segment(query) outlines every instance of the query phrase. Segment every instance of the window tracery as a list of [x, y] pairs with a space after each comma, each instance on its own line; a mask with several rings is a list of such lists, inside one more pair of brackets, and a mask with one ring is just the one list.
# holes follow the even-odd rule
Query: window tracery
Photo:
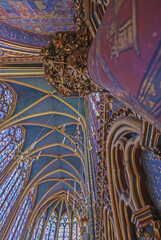
[[[60, 221], [59, 228], [60, 229], [57, 229], [58, 221], [57, 213], [55, 212], [53, 212], [50, 217], [47, 223], [44, 234], [43, 239], [44, 240], [55, 240], [56, 232], [57, 230], [58, 232], [58, 240], [69, 240], [69, 221], [68, 216], [66, 212], [62, 214]], [[73, 213], [71, 229], [72, 240], [80, 240], [80, 228], [78, 222], [78, 221], [75, 215]], [[33, 240], [33, 238], [31, 239]], [[36, 239], [35, 237], [34, 239]]]
[[17, 100], [17, 95], [13, 88], [8, 84], [6, 83], [0, 83], [0, 121], [5, 119], [11, 116], [13, 113], [15, 109]]
[[5, 129], [0, 132], [0, 171], [1, 173], [4, 169], [13, 158], [16, 154], [18, 150], [18, 144], [20, 144], [24, 138], [25, 136], [25, 130], [23, 127], [13, 126], [15, 127], [10, 127]]
[[29, 162], [28, 160], [25, 162], [20, 164], [7, 179], [0, 189], [0, 230], [1, 230], [12, 208], [17, 199], [24, 184], [29, 166]]
[[69, 222], [67, 213], [65, 212], [62, 216], [60, 222], [58, 235], [58, 239], [61, 240], [69, 240]]
[[37, 223], [32, 236], [31, 240], [39, 240], [41, 236], [43, 228], [44, 223], [46, 218], [46, 212], [43, 212], [42, 216], [40, 218]]
[[80, 230], [79, 225], [77, 219], [75, 215], [73, 215], [72, 222], [72, 240], [80, 240]]
[[35, 191], [35, 188], [33, 188], [27, 196], [22, 204], [19, 209], [14, 222], [10, 231], [8, 235], [7, 240], [11, 240], [15, 239], [18, 240], [22, 239], [21, 237], [25, 226], [31, 209], [32, 208]]
[[43, 240], [47, 240], [51, 239], [54, 240], [55, 238], [56, 231], [57, 225], [57, 213], [55, 212], [53, 212], [50, 217], [46, 226], [44, 234]]

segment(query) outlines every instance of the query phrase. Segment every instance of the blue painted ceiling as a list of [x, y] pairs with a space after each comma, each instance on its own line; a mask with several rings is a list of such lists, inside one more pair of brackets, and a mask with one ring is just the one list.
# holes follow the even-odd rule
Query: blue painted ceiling
[[[84, 166], [84, 147], [79, 143], [79, 148], [75, 149], [75, 135], [78, 119], [80, 116], [81, 125], [79, 125], [80, 137], [84, 137], [84, 130], [86, 122], [85, 120], [84, 101], [82, 98], [63, 98], [50, 87], [47, 84], [45, 80], [41, 78], [39, 83], [35, 77], [31, 78], [15, 78], [6, 79], [15, 90], [18, 96], [16, 109], [9, 124], [21, 125], [26, 128], [26, 135], [22, 152], [23, 152], [30, 147], [32, 143], [37, 142], [34, 148], [29, 154], [32, 158], [37, 156], [40, 150], [41, 154], [39, 160], [33, 160], [31, 172], [28, 184], [34, 187], [35, 180], [39, 180], [35, 207], [39, 204], [43, 206], [44, 202], [57, 192], [61, 191], [66, 194], [67, 194], [68, 189], [73, 195], [74, 181], [77, 182], [77, 191], [79, 192], [80, 188], [80, 184], [85, 182], [83, 164]], [[64, 145], [61, 144], [66, 136]]]

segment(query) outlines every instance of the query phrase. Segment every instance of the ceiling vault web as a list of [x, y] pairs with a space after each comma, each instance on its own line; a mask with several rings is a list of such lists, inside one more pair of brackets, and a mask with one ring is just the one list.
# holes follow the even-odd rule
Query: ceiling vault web
[[[80, 221], [80, 214], [79, 210], [83, 207], [80, 200], [82, 197], [86, 198], [87, 196], [85, 183], [86, 183], [85, 175], [86, 168], [85, 157], [87, 145], [86, 134], [87, 126], [84, 114], [83, 106], [84, 102], [83, 98], [77, 97], [72, 98], [72, 102], [69, 97], [68, 99], [62, 97], [53, 89], [46, 90], [46, 86], [40, 85], [33, 82], [25, 82], [12, 76], [12, 78], [4, 77], [0, 77], [0, 82], [9, 83], [17, 93], [18, 97], [17, 102], [17, 107], [14, 114], [8, 119], [1, 123], [0, 127], [0, 131], [7, 128], [17, 126], [26, 128], [26, 139], [22, 144], [23, 148], [14, 159], [8, 169], [9, 170], [7, 176], [12, 173], [22, 160], [25, 161], [29, 158], [30, 164], [29, 182], [23, 191], [18, 203], [22, 204], [32, 189], [36, 188], [36, 201], [27, 225], [27, 229], [37, 222], [37, 219], [48, 209], [52, 208], [52, 211], [59, 208], [59, 221], [65, 208], [69, 219], [71, 208], [77, 217], [78, 221]], [[79, 139], [76, 137], [78, 132]], [[71, 225], [70, 219], [69, 224], [71, 228]], [[56, 234], [58, 237], [58, 229]]]

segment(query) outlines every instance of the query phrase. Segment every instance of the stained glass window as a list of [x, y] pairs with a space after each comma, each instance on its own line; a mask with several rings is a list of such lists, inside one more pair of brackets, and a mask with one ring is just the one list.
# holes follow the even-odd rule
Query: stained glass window
[[14, 127], [7, 128], [0, 132], [0, 172], [2, 172], [7, 165], [12, 159], [15, 155], [17, 151], [18, 145], [22, 141], [24, 133], [23, 135], [24, 130], [25, 131], [23, 127], [14, 126]]
[[69, 240], [69, 222], [68, 218], [67, 213], [64, 213], [61, 218], [59, 228], [58, 236], [58, 240]]
[[25, 162], [20, 164], [7, 179], [0, 189], [0, 230], [1, 230], [17, 198], [24, 184], [26, 177], [27, 172], [29, 165], [29, 161], [27, 161]]
[[88, 111], [90, 127], [90, 135], [91, 133], [91, 132], [95, 132], [95, 135], [90, 139], [91, 141], [91, 145], [94, 146], [93, 149], [92, 153], [94, 161], [95, 169], [95, 170], [97, 169], [97, 165], [98, 159], [97, 153], [99, 150], [99, 144], [98, 146], [97, 142], [99, 139], [99, 135], [98, 131], [100, 130], [100, 107], [99, 102], [102, 101], [102, 97], [101, 97], [100, 93], [91, 93], [88, 98]]
[[46, 216], [46, 212], [44, 212], [38, 221], [34, 230], [31, 240], [39, 240], [41, 236], [45, 220]]
[[99, 107], [97, 103], [99, 103], [101, 101], [100, 94], [101, 93], [92, 93], [91, 95], [90, 93], [89, 99], [90, 103], [95, 115], [98, 116], [100, 115], [100, 112]]
[[80, 230], [79, 225], [77, 219], [75, 215], [73, 215], [72, 224], [72, 240], [80, 240]]
[[22, 239], [22, 234], [25, 226], [28, 219], [29, 214], [32, 207], [33, 200], [35, 191], [35, 188], [33, 188], [27, 196], [26, 198], [20, 207], [18, 211], [17, 215], [10, 231], [8, 235], [7, 240], [18, 240]]
[[55, 235], [57, 226], [57, 216], [56, 212], [54, 212], [50, 215], [52, 216], [50, 217], [48, 222], [46, 226], [43, 238], [43, 240], [53, 240], [55, 239]]
[[4, 119], [5, 118], [10, 115], [13, 111], [11, 110], [14, 110], [13, 104], [13, 102], [15, 106], [16, 104], [16, 93], [14, 91], [8, 84], [4, 83], [5, 84], [1, 83], [0, 84], [0, 120]]
[[26, 235], [25, 240], [29, 240], [30, 233], [32, 229], [33, 225], [33, 221], [29, 230], [28, 230]]

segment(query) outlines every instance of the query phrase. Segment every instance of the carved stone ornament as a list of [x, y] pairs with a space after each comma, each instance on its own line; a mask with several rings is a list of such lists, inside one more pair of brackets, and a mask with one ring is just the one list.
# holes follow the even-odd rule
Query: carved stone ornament
[[75, 1], [76, 7], [77, 16], [74, 16], [74, 19], [77, 23], [77, 31], [67, 32], [58, 32], [54, 35], [52, 39], [46, 48], [42, 48], [41, 54], [44, 64], [44, 69], [46, 80], [49, 84], [55, 88], [62, 96], [83, 96], [87, 95], [92, 92], [101, 91], [101, 90], [90, 78], [87, 71], [87, 56], [88, 50], [91, 40], [91, 36], [87, 27], [84, 20], [84, 16], [82, 4], [83, 4], [81, 0]]
[[92, 92], [99, 91], [99, 87], [93, 82], [91, 80], [87, 72], [86, 63], [87, 53], [90, 40], [87, 28], [85, 32], [81, 30], [76, 32], [57, 32], [49, 44], [47, 48], [43, 48], [41, 54], [43, 57], [45, 77], [47, 82], [52, 86], [63, 96], [67, 96], [76, 95], [83, 96], [87, 95]]
[[9, 49], [10, 50], [0, 50], [0, 63], [1, 65], [14, 64], [24, 64], [29, 63], [27, 64], [32, 63], [42, 63], [42, 59], [39, 53], [25, 53], [20, 51], [14, 52], [13, 51]]
[[96, 5], [100, 4], [98, 5], [104, 5], [106, 8], [109, 4], [109, 0], [92, 0]]

